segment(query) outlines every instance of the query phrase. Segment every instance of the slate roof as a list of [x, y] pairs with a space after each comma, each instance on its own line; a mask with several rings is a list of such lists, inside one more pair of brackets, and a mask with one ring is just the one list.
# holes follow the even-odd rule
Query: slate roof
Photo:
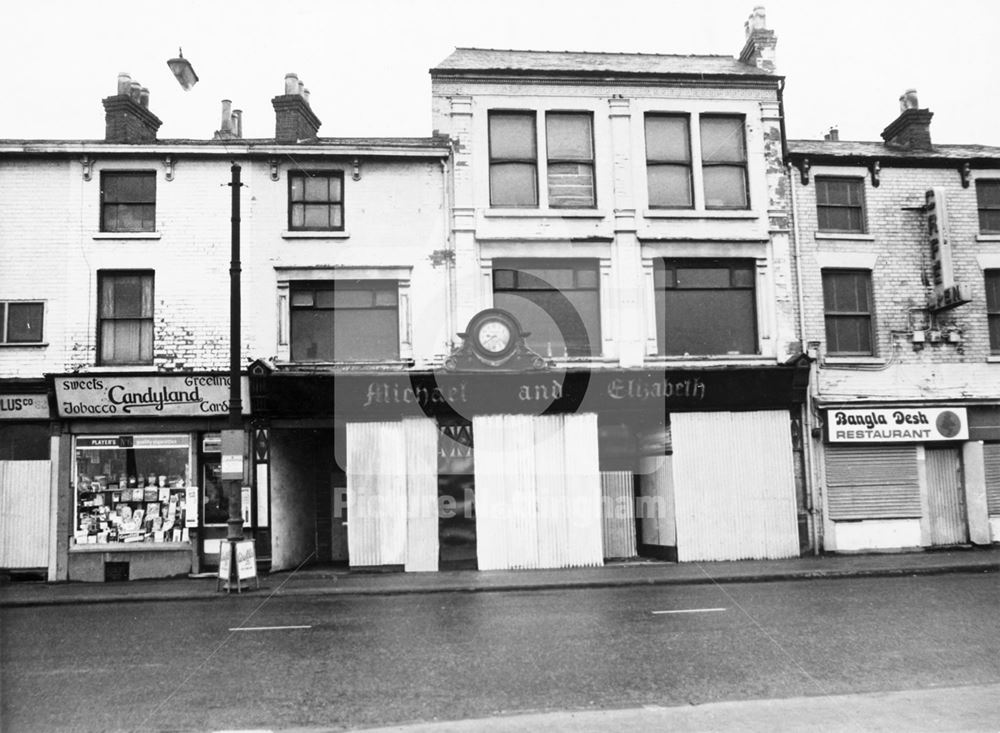
[[827, 157], [869, 159], [877, 158], [904, 161], [958, 161], [974, 159], [996, 159], [1000, 163], [1000, 147], [981, 145], [934, 145], [929, 149], [910, 149], [887, 145], [883, 142], [805, 140], [787, 140], [788, 153], [794, 157], [807, 157], [816, 158]]
[[730, 56], [718, 55], [663, 55], [659, 54], [508, 50], [468, 48], [456, 48], [454, 52], [430, 71], [433, 76], [456, 72], [558, 73], [579, 75], [654, 76], [734, 76], [757, 77], [774, 76], [754, 66], [743, 63]]

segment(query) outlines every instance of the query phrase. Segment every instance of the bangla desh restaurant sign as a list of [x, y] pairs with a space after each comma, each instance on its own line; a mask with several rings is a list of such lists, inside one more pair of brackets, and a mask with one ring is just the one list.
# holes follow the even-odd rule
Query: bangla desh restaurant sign
[[[85, 374], [54, 377], [54, 384], [58, 415], [62, 417], [96, 418], [119, 417], [214, 417], [227, 415], [229, 408], [229, 376], [216, 374], [132, 375]], [[241, 378], [241, 400], [244, 414], [248, 413], [250, 404], [248, 380]]]
[[968, 424], [966, 408], [945, 408], [836, 409], [827, 410], [827, 426], [829, 443], [870, 443], [955, 441], [968, 439]]

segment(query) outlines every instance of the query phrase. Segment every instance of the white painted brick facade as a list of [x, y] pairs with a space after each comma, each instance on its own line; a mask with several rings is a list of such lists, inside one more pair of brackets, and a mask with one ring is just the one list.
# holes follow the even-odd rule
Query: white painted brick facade
[[[90, 181], [84, 180], [80, 155], [14, 156], [0, 154], [0, 244], [3, 266], [0, 270], [0, 299], [28, 299], [45, 301], [44, 346], [0, 346], [0, 377], [29, 377], [95, 367], [97, 320], [97, 272], [106, 269], [145, 269], [154, 270], [154, 370], [224, 370], [228, 368], [230, 229], [230, 162], [234, 159], [242, 164], [242, 353], [245, 360], [274, 357], [279, 352], [276, 267], [404, 267], [411, 275], [412, 357], [420, 364], [439, 358], [447, 350], [446, 273], [436, 254], [447, 247], [444, 201], [447, 152], [411, 158], [360, 157], [360, 180], [353, 180], [353, 158], [309, 155], [309, 150], [280, 158], [277, 181], [271, 180], [271, 167], [267, 159], [243, 159], [234, 149], [208, 148], [208, 155], [188, 156], [163, 143], [161, 153], [102, 157], [99, 145], [89, 155], [96, 160]], [[283, 236], [288, 228], [288, 171], [296, 168], [344, 171], [346, 237], [294, 238]], [[100, 173], [106, 170], [156, 170], [156, 237], [103, 235], [99, 233]], [[166, 180], [165, 155], [173, 157], [173, 181]]]

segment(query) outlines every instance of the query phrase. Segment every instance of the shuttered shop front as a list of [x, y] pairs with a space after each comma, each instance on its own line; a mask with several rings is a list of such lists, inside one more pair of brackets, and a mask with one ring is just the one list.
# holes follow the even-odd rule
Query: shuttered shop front
[[881, 445], [876, 447], [827, 445], [825, 454], [828, 513], [831, 520], [917, 518], [921, 517], [921, 505], [917, 458], [917, 447], [912, 445], [892, 446]]

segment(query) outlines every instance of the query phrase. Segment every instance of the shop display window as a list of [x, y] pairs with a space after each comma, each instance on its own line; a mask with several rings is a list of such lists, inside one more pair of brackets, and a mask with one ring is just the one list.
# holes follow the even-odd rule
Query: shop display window
[[76, 506], [74, 532], [75, 544], [187, 542], [186, 513], [197, 508], [187, 506], [188, 491], [191, 486], [191, 441], [188, 435], [115, 435], [111, 436], [80, 436], [76, 438], [73, 482]]

